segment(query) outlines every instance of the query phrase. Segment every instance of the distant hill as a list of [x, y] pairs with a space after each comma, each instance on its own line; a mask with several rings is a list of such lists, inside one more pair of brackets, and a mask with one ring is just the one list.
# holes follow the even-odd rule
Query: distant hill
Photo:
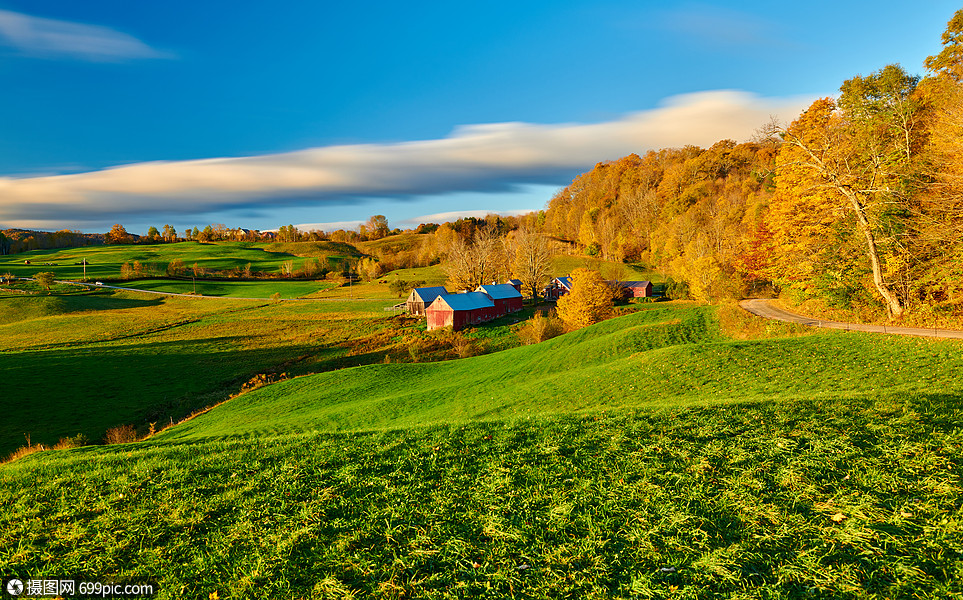
[[[51, 232], [14, 228], [0, 231], [0, 255], [14, 254], [32, 250], [77, 247], [104, 244], [104, 234], [87, 234], [76, 231], [63, 230], [55, 232]], [[131, 236], [138, 239], [140, 236]]]

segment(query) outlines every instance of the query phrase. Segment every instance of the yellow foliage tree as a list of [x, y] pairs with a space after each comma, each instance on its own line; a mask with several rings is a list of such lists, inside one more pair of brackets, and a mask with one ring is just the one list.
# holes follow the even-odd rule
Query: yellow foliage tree
[[613, 294], [610, 286], [597, 271], [581, 268], [573, 271], [571, 275], [572, 283], [572, 289], [570, 293], [560, 298], [557, 304], [557, 314], [569, 330], [576, 330], [611, 317], [613, 310]]

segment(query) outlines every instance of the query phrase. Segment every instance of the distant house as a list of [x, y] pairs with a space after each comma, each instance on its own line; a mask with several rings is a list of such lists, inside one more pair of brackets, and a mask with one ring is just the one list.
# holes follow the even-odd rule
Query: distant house
[[432, 330], [450, 326], [454, 331], [458, 331], [468, 325], [473, 325], [491, 320], [497, 316], [494, 302], [488, 295], [482, 292], [465, 292], [467, 293], [439, 295], [425, 310], [427, 318], [427, 330]]
[[522, 289], [523, 282], [521, 280], [517, 279], [510, 279], [507, 283], [513, 286], [518, 291], [521, 293]]
[[570, 292], [572, 288], [572, 284], [571, 277], [558, 277], [553, 279], [545, 289], [544, 294], [546, 300], [556, 301], [562, 296]]
[[413, 315], [425, 315], [427, 307], [438, 297], [442, 295], [448, 294], [447, 290], [441, 286], [425, 287], [412, 289], [407, 300], [406, 305], [407, 311]]
[[653, 287], [651, 281], [623, 281], [618, 283], [625, 291], [625, 298], [640, 297], [653, 297]]
[[523, 309], [523, 297], [519, 290], [509, 283], [504, 284], [480, 285], [475, 291], [487, 294], [492, 300], [495, 306], [497, 316], [503, 316]]

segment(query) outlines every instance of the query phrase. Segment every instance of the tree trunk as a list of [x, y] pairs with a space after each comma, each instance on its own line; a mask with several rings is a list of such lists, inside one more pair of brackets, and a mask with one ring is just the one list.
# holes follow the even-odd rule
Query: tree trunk
[[865, 213], [865, 209], [856, 192], [849, 188], [834, 182], [836, 188], [849, 199], [855, 211], [860, 231], [862, 232], [867, 244], [867, 254], [870, 260], [875, 287], [886, 304], [890, 318], [900, 318], [904, 312], [904, 308], [900, 300], [888, 287], [883, 280], [882, 269], [878, 254], [876, 242], [868, 219]]

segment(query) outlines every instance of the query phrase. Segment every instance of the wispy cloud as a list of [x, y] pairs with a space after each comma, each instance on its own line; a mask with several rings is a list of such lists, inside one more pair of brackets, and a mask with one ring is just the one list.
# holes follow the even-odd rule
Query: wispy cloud
[[682, 36], [696, 43], [730, 47], [737, 46], [784, 45], [785, 41], [779, 38], [776, 34], [780, 29], [776, 24], [762, 17], [753, 14], [697, 3], [690, 3], [656, 13], [654, 25], [658, 27]]
[[0, 9], [0, 44], [14, 48], [26, 55], [51, 58], [67, 57], [95, 62], [116, 62], [130, 59], [173, 58], [171, 54], [153, 48], [133, 36], [106, 27], [38, 17]]
[[462, 126], [446, 138], [390, 144], [364, 144], [322, 147], [281, 154], [250, 157], [140, 163], [93, 172], [34, 178], [0, 178], [0, 224], [141, 216], [159, 213], [201, 214], [209, 211], [277, 205], [350, 204], [369, 198], [393, 198], [401, 200], [417, 196], [466, 191], [505, 191], [530, 183], [566, 184], [574, 174], [603, 160], [614, 159], [630, 153], [689, 144], [708, 146], [722, 139], [746, 140], [773, 116], [791, 121], [812, 99], [761, 98], [745, 92], [717, 91], [675, 97], [660, 108], [629, 114], [617, 120], [591, 124], [536, 124], [517, 122]]

